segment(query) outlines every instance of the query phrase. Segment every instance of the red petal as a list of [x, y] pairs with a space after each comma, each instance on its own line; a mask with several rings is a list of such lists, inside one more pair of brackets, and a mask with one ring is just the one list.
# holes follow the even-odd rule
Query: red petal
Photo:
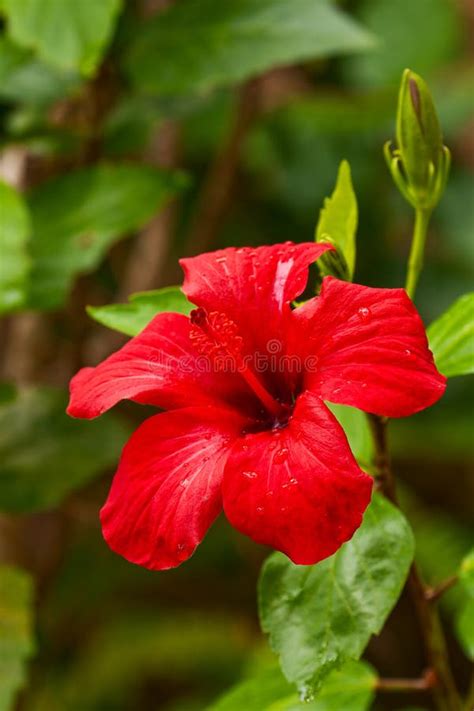
[[[180, 260], [185, 276], [183, 290], [191, 301], [209, 311], [223, 313], [235, 323], [244, 339], [247, 352], [267, 354], [268, 342], [282, 337], [283, 322], [288, 316], [290, 303], [301, 294], [307, 284], [308, 266], [327, 250], [333, 248], [329, 245], [310, 243], [295, 244], [289, 243], [253, 248], [229, 248], [191, 258]], [[270, 353], [277, 352], [271, 344]]]
[[139, 335], [132, 339], [121, 349], [94, 368], [83, 368], [72, 380], [70, 386], [71, 394], [68, 413], [74, 417], [91, 418], [98, 416], [125, 398], [165, 408], [211, 403], [217, 400], [237, 401], [245, 389], [243, 382], [237, 375], [209, 372], [190, 340], [190, 322], [186, 316], [172, 313], [163, 313], [156, 316], [153, 320]]
[[235, 444], [226, 464], [223, 487], [224, 510], [231, 523], [238, 529], [259, 543], [267, 544], [285, 553], [297, 564], [313, 564], [329, 556], [351, 537], [362, 521], [362, 517], [371, 497], [372, 479], [360, 470], [351, 452], [343, 430], [319, 397], [306, 392], [298, 398], [293, 416], [287, 426], [279, 431], [269, 431], [249, 435]]
[[125, 448], [106, 503], [100, 512], [104, 538], [112, 549], [130, 561], [148, 568], [159, 570], [174, 567], [190, 557], [221, 509], [221, 484], [224, 465], [230, 444], [241, 429], [242, 421], [227, 411], [209, 407], [205, 408], [190, 408], [157, 415], [145, 421], [132, 436]]
[[313, 372], [307, 374], [305, 386], [320, 393], [328, 401], [354, 406], [365, 411], [389, 417], [401, 417], [413, 414], [431, 405], [441, 397], [446, 387], [446, 379], [437, 371], [429, 348], [423, 323], [413, 304], [403, 289], [387, 289], [371, 288], [327, 277], [323, 282], [321, 294], [293, 312], [297, 333], [302, 340], [308, 337], [308, 351], [317, 358], [317, 363], [310, 360]]

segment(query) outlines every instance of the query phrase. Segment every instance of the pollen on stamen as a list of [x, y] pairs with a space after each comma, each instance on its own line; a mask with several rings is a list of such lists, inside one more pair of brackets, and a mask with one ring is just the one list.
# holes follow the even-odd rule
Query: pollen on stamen
[[208, 313], [202, 308], [197, 308], [192, 311], [190, 315], [190, 319], [192, 326], [190, 333], [190, 338], [194, 346], [199, 353], [213, 359], [215, 365], [218, 365], [217, 358], [235, 358], [241, 355], [242, 349], [242, 339], [238, 333], [238, 328], [236, 324], [224, 314], [219, 312], [212, 312]]

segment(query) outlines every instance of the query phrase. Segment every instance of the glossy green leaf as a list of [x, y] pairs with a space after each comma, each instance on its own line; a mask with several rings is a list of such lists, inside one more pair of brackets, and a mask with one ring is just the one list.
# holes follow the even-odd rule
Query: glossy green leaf
[[96, 307], [90, 306], [86, 309], [91, 317], [103, 325], [130, 336], [135, 336], [146, 326], [157, 313], [166, 312], [175, 312], [187, 315], [193, 307], [177, 285], [156, 290], [136, 293], [129, 297], [129, 302], [125, 304], [115, 304]]
[[280, 711], [340, 711], [345, 708], [354, 711], [367, 711], [373, 699], [376, 681], [376, 675], [370, 666], [363, 662], [348, 662], [339, 670], [333, 671], [324, 682], [316, 697], [303, 700], [296, 694], [294, 689], [284, 678], [279, 668], [273, 667], [262, 671], [254, 677], [242, 682], [225, 694], [207, 709], [210, 711]]
[[[350, 167], [347, 161], [342, 161], [339, 168], [336, 185], [331, 197], [325, 199], [316, 229], [316, 241], [331, 241], [335, 246], [345, 262], [348, 273], [346, 278], [352, 280], [355, 266], [356, 250], [356, 234], [358, 219], [358, 212], [357, 201], [352, 184]], [[333, 273], [328, 262], [328, 258], [324, 259], [324, 254], [318, 263], [323, 274], [329, 274]]]
[[26, 247], [30, 234], [31, 228], [29, 212], [21, 195], [13, 188], [0, 180], [0, 314], [21, 306], [25, 299], [26, 287], [26, 281], [30, 265]]
[[338, 54], [365, 50], [372, 47], [373, 39], [361, 26], [325, 0], [229, 0], [218, 4], [211, 0], [189, 0], [185, 3], [175, 3], [169, 10], [143, 25], [139, 30], [128, 61], [128, 67], [134, 83], [142, 89], [163, 94], [207, 91], [216, 87], [242, 81], [276, 66]]
[[40, 510], [54, 507], [71, 492], [82, 486], [109, 467], [113, 467], [117, 462], [128, 431], [112, 413], [92, 422], [72, 419], [66, 415], [67, 397], [65, 391], [42, 387], [18, 392], [16, 398], [0, 405], [0, 511], [17, 512]]
[[51, 180], [31, 193], [29, 201], [33, 226], [33, 237], [31, 245], [33, 264], [30, 289], [29, 304], [34, 308], [53, 308], [63, 303], [75, 275], [91, 271], [98, 265], [110, 246], [117, 240], [146, 223], [164, 204], [171, 194], [183, 185], [182, 175], [169, 174], [149, 167], [130, 164], [114, 165], [104, 164], [85, 169]]
[[374, 453], [373, 439], [366, 414], [360, 410], [352, 407], [330, 403], [326, 403], [338, 420], [344, 430], [349, 442], [352, 452], [359, 463], [366, 471], [372, 468]]
[[26, 679], [26, 663], [34, 651], [32, 615], [33, 595], [33, 585], [30, 575], [19, 569], [1, 563], [0, 568], [0, 711], [11, 711], [17, 692], [22, 688]]
[[264, 565], [259, 586], [259, 604], [262, 629], [269, 634], [271, 646], [279, 655], [282, 668], [288, 680], [296, 683], [301, 691], [316, 689], [329, 672], [351, 659], [359, 658], [373, 634], [378, 634], [399, 596], [413, 558], [414, 542], [408, 523], [400, 511], [379, 494], [374, 494], [373, 500], [366, 512], [362, 525], [350, 541], [343, 545], [336, 554], [314, 566], [297, 566], [281, 553], [272, 554]]
[[3, 0], [8, 22], [8, 30], [12, 39], [22, 46], [35, 49], [39, 57], [52, 65], [65, 69], [77, 69], [86, 74], [92, 74], [97, 66], [111, 37], [122, 4], [121, 0], [101, 0], [97, 2], [69, 0]]
[[448, 377], [468, 374], [474, 372], [474, 291], [461, 297], [439, 318], [429, 326], [427, 331], [430, 347], [434, 355], [436, 364], [441, 373]]

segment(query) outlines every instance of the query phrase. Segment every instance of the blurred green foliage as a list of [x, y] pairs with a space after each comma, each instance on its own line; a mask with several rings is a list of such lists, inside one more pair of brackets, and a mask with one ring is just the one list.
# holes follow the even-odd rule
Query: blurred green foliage
[[[235, 682], [236, 688], [210, 708], [247, 708], [269, 690], [272, 711], [301, 707], [274, 668], [256, 621], [255, 583], [265, 552], [218, 521], [187, 567], [165, 573], [148, 573], [117, 558], [102, 542], [97, 516], [128, 428], [144, 417], [143, 409], [132, 406], [91, 424], [68, 419], [64, 413], [67, 379], [82, 364], [92, 364], [115, 346], [85, 314], [86, 305], [96, 320], [129, 335], [144, 325], [158, 308], [188, 309], [184, 299], [160, 288], [180, 282], [176, 259], [198, 247], [189, 240], [210, 179], [237, 134], [239, 146], [224, 216], [206, 248], [294, 240], [311, 240], [323, 200], [332, 193], [340, 161], [349, 160], [359, 214], [354, 281], [379, 286], [402, 286], [411, 230], [411, 213], [394, 188], [383, 160], [382, 145], [394, 133], [397, 84], [405, 66], [423, 75], [433, 91], [446, 143], [453, 151], [453, 167], [446, 191], [433, 216], [417, 304], [427, 325], [442, 317], [430, 331], [434, 349], [443, 325], [442, 314], [454, 304], [464, 304], [464, 320], [472, 316], [471, 301], [456, 301], [472, 289], [474, 230], [472, 129], [474, 76], [468, 53], [469, 16], [462, 3], [446, 0], [351, 0], [337, 4], [324, 0], [219, 2], [182, 0], [163, 12], [150, 0], [0, 0], [0, 174], [13, 187], [0, 183], [0, 313], [11, 313], [0, 326], [2, 376], [12, 381], [0, 386], [0, 522], [1, 556], [31, 571], [37, 591], [36, 653], [21, 700], [22, 711], [202, 711]], [[394, 465], [404, 483], [404, 508], [414, 525], [419, 563], [431, 585], [455, 573], [472, 544], [472, 387], [461, 377], [449, 383], [446, 397], [429, 411], [390, 425]], [[24, 661], [31, 656], [32, 579], [20, 569], [0, 568], [0, 707], [6, 709], [26, 675]], [[152, 218], [172, 219], [171, 238], [163, 239], [164, 260], [151, 283], [156, 291], [128, 296], [147, 287], [131, 282], [127, 267], [143, 249], [141, 228]], [[429, 707], [428, 699], [392, 700], [373, 693], [370, 669], [360, 703], [353, 688], [349, 696], [317, 699], [305, 708], [319, 711]], [[363, 467], [370, 469], [373, 452], [365, 417], [347, 408], [334, 408]], [[443, 599], [443, 614], [457, 622], [462, 644], [467, 638], [465, 619], [470, 594], [459, 583]], [[50, 345], [34, 341], [18, 352], [18, 335], [31, 318], [41, 318], [39, 329]], [[403, 649], [414, 648], [411, 611], [397, 618], [397, 634]], [[410, 662], [394, 662], [393, 675], [418, 675], [424, 660], [416, 648]], [[461, 685], [466, 686], [467, 672], [457, 640], [450, 641]], [[242, 81], [259, 93], [242, 120]], [[444, 353], [447, 375], [468, 372]], [[25, 351], [35, 366], [27, 380], [19, 367]], [[458, 328], [451, 339], [465, 338], [465, 356], [470, 354], [470, 333]], [[391, 656], [391, 638], [381, 635], [378, 651]], [[44, 513], [14, 518], [5, 514], [47, 509]], [[139, 267], [148, 272], [150, 258], [145, 248]], [[165, 144], [171, 126], [178, 138]], [[346, 693], [335, 676], [336, 692]]]

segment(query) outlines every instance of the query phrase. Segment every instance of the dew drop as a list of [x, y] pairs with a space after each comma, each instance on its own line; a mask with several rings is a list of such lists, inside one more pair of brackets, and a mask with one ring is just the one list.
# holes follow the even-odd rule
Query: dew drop
[[276, 453], [273, 459], [274, 463], [278, 464], [283, 462], [287, 460], [289, 452], [288, 448], [284, 447], [277, 452]]
[[314, 700], [314, 695], [306, 685], [303, 685], [300, 689], [299, 697], [302, 702], [306, 702], [306, 703], [310, 702]]
[[256, 508], [256, 512], [261, 515], [264, 513], [264, 507], [260, 506]]
[[404, 351], [406, 356], [409, 357], [412, 355], [412, 351], [409, 349], [405, 349], [405, 351]]
[[257, 472], [253, 471], [243, 471], [242, 474], [245, 478], [250, 479], [255, 479], [257, 476]]
[[296, 478], [292, 478], [289, 480], [289, 484], [294, 486], [298, 484], [298, 480]]
[[268, 497], [272, 497], [274, 494], [273, 490], [270, 490], [266, 492], [266, 496]]
[[281, 513], [285, 513], [288, 509], [286, 506], [282, 506], [281, 508], [280, 506], [280, 511]]
[[187, 478], [185, 478], [180, 481], [180, 485], [185, 488], [186, 487], [189, 485], [189, 479]]
[[215, 259], [216, 263], [223, 263], [227, 261], [227, 257], [223, 256], [222, 257], [218, 257]]
[[182, 552], [184, 551], [186, 547], [184, 543], [179, 543], [177, 546], [177, 550], [178, 552]]
[[366, 320], [370, 318], [371, 312], [369, 308], [367, 307], [362, 307], [358, 309], [358, 315], [361, 320]]

